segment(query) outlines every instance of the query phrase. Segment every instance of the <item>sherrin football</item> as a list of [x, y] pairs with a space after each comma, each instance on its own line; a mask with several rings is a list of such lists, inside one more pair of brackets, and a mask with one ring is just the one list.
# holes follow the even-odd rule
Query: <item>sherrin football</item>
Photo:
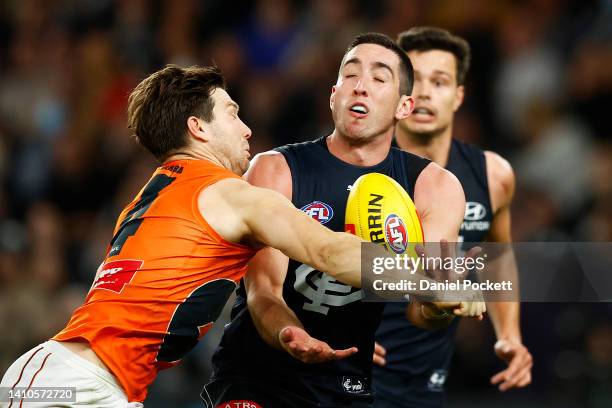
[[408, 253], [409, 256], [416, 256], [413, 246], [417, 243], [423, 243], [424, 239], [421, 223], [415, 205], [403, 187], [390, 177], [379, 173], [371, 173], [359, 177], [352, 186], [347, 202], [345, 218], [345, 231], [350, 232], [366, 240], [382, 245], [389, 251], [391, 255]]

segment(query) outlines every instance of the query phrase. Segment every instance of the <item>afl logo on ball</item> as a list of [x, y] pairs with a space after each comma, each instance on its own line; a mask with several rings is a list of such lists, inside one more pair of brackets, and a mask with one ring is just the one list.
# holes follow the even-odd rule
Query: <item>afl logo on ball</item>
[[390, 214], [385, 221], [385, 237], [390, 247], [395, 253], [400, 254], [404, 253], [406, 251], [408, 240], [406, 227], [400, 217], [394, 214]]
[[333, 216], [333, 212], [332, 208], [327, 204], [319, 201], [315, 201], [301, 208], [302, 211], [312, 218], [316, 220], [322, 224], [325, 224], [331, 220]]

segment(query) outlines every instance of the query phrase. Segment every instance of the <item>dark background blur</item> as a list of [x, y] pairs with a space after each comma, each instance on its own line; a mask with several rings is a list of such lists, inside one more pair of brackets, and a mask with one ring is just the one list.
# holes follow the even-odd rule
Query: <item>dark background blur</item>
[[[334, 129], [327, 101], [343, 52], [354, 35], [364, 31], [380, 31], [392, 36], [415, 25], [439, 25], [467, 38], [472, 46], [473, 59], [467, 85], [467, 98], [455, 121], [455, 136], [500, 153], [510, 160], [517, 174], [518, 187], [513, 208], [514, 241], [545, 240], [568, 241], [612, 241], [612, 134], [609, 117], [612, 107], [612, 2], [567, 0], [493, 1], [483, 0], [411, 1], [287, 0], [235, 1], [154, 0], [3, 0], [0, 7], [0, 374], [17, 356], [59, 331], [82, 300], [104, 255], [117, 215], [146, 181], [157, 163], [128, 136], [125, 111], [128, 92], [145, 76], [168, 63], [183, 65], [216, 63], [225, 71], [231, 95], [241, 104], [241, 116], [253, 130], [252, 151], [259, 152], [284, 143], [313, 139]], [[523, 304], [523, 339], [535, 357], [534, 382], [527, 390], [500, 394], [487, 381], [501, 367], [493, 355], [494, 338], [489, 323], [463, 325], [457, 343], [457, 351], [449, 382], [451, 406], [612, 407], [612, 307], [602, 304]], [[216, 339], [209, 335], [180, 367], [163, 373], [152, 388], [146, 407], [199, 406], [198, 394], [209, 373], [208, 354]]]

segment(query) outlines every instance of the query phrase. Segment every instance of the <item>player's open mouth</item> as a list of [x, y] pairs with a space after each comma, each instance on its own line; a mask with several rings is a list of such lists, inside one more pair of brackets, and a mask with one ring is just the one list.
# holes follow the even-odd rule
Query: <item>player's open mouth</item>
[[353, 116], [360, 117], [364, 117], [368, 114], [369, 110], [367, 106], [365, 104], [361, 103], [356, 103], [352, 105], [351, 105], [349, 109], [352, 114], [353, 112]]
[[412, 114], [413, 118], [418, 119], [428, 120], [432, 119], [435, 115], [434, 111], [428, 108], [424, 107], [418, 107], [416, 108], [415, 108]]

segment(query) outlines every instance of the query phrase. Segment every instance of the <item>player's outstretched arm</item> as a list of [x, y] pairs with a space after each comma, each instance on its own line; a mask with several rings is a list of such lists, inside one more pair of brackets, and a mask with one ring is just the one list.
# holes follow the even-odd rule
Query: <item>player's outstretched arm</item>
[[[307, 363], [318, 362], [344, 358], [356, 352], [355, 348], [343, 350], [334, 350], [327, 343], [311, 337], [303, 328], [301, 322], [285, 302], [282, 296], [283, 285], [288, 265], [288, 257], [275, 248], [267, 247], [258, 252], [249, 264], [249, 269], [245, 279], [247, 295], [248, 308], [258, 332], [267, 343], [276, 348], [283, 349], [296, 358]], [[290, 199], [292, 190], [291, 177], [288, 167], [280, 155], [268, 154], [258, 156], [245, 176], [246, 180], [255, 185], [272, 189]]]
[[[430, 163], [421, 173], [417, 179], [414, 192], [415, 204], [420, 216], [425, 239], [429, 242], [440, 242], [440, 251], [436, 253], [427, 253], [428, 256], [454, 256], [453, 245], [449, 244], [457, 242], [460, 228], [465, 212], [465, 196], [459, 180], [451, 173], [434, 163]], [[414, 302], [407, 308], [407, 316], [414, 325], [424, 328], [438, 328], [449, 324], [453, 319], [455, 315], [470, 316], [482, 320], [482, 314], [486, 309], [484, 302], [456, 302], [457, 307], [452, 303], [428, 303]], [[428, 251], [432, 251], [431, 245]]]
[[[500, 391], [524, 387], [531, 383], [531, 371], [533, 364], [533, 358], [529, 351], [522, 343], [520, 328], [520, 311], [519, 302], [489, 302], [488, 307], [497, 338], [494, 348], [495, 355], [508, 364], [507, 368], [494, 375], [491, 379], [491, 383], [498, 386]], [[501, 242], [508, 243], [512, 242], [510, 208], [515, 188], [515, 177], [511, 165], [499, 155], [487, 150], [485, 154], [491, 202], [494, 213], [490, 231], [487, 239], [492, 242]], [[515, 259], [512, 251], [509, 251], [501, 261], [505, 264], [500, 267], [509, 274], [509, 279], [517, 280], [518, 273]]]
[[288, 263], [288, 258], [278, 250], [270, 247], [266, 247], [258, 252], [249, 265], [249, 269], [245, 279], [248, 309], [258, 333], [271, 346], [286, 351], [295, 358], [306, 363], [312, 363], [339, 359], [347, 357], [357, 351], [355, 347], [344, 350], [334, 350], [326, 343], [310, 336], [304, 329], [298, 318], [285, 302], [282, 296], [282, 291]]

